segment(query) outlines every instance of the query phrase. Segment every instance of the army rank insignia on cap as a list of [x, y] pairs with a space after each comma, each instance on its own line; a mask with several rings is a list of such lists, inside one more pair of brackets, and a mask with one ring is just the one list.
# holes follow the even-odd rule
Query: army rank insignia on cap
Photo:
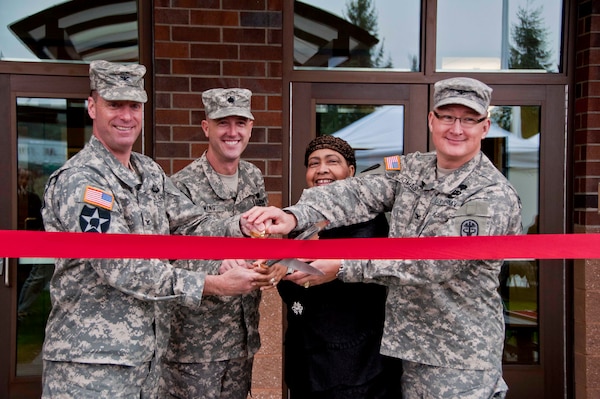
[[394, 156], [386, 157], [384, 159], [385, 167], [386, 171], [393, 170], [397, 170], [397, 171], [401, 170], [401, 162], [399, 154]]
[[83, 202], [108, 210], [112, 210], [114, 199], [113, 195], [102, 190], [91, 186], [87, 186], [84, 193]]

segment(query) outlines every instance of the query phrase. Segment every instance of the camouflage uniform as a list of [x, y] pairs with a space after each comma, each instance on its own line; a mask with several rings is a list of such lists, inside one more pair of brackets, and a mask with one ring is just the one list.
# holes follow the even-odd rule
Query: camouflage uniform
[[[136, 367], [152, 361], [157, 349], [155, 339], [155, 305], [159, 299], [173, 299], [185, 306], [198, 307], [201, 302], [205, 273], [173, 268], [165, 259], [58, 259], [50, 288], [53, 307], [48, 320], [43, 352], [44, 361], [132, 366]], [[131, 153], [131, 165], [139, 174], [124, 166], [93, 136], [85, 147], [51, 176], [46, 187], [43, 214], [46, 231], [121, 233], [130, 234], [166, 234], [241, 235], [238, 218], [213, 220], [180, 192], [152, 159], [137, 153]], [[96, 377], [108, 371], [96, 371]]]
[[[229, 372], [222, 383], [224, 391], [228, 385], [230, 394], [245, 398], [250, 387], [251, 379], [252, 358], [261, 346], [258, 329], [259, 317], [258, 309], [261, 296], [260, 291], [256, 290], [249, 294], [238, 296], [209, 296], [205, 297], [200, 308], [193, 310], [180, 306], [175, 306], [172, 313], [171, 336], [166, 357], [167, 362], [164, 369], [167, 391], [162, 397], [211, 398], [230, 397], [221, 392], [221, 386], [212, 386], [209, 376], [221, 373], [221, 369], [234, 368], [233, 374]], [[238, 189], [236, 193], [224, 183], [204, 155], [171, 177], [175, 185], [197, 205], [208, 214], [220, 219], [240, 214], [255, 206], [267, 206], [267, 198], [262, 175], [259, 169], [251, 163], [240, 160], [238, 171]], [[208, 271], [204, 263], [192, 262], [180, 266], [179, 261], [174, 265], [194, 270], [205, 270], [210, 274], [217, 274], [221, 261], [212, 261]], [[181, 378], [186, 375], [194, 377], [182, 383]], [[238, 364], [246, 365], [244, 370], [236, 370]]]
[[[487, 371], [496, 376], [488, 396], [459, 394], [464, 380], [455, 380], [456, 386], [450, 384], [446, 397], [490, 397], [497, 392], [502, 396], [506, 388], [501, 376], [501, 359], [504, 336], [503, 304], [497, 290], [502, 260], [455, 260], [441, 261], [419, 260], [354, 260], [345, 262], [339, 277], [347, 282], [375, 282], [389, 286], [382, 350], [383, 354], [405, 359], [405, 374], [417, 373], [411, 381], [403, 381], [404, 397], [408, 397], [414, 384], [428, 385], [412, 364], [458, 370], [464, 373]], [[363, 222], [382, 212], [390, 211], [390, 237], [464, 236], [479, 235], [521, 235], [521, 204], [516, 191], [482, 152], [447, 176], [436, 179], [436, 153], [415, 153], [399, 157], [402, 170], [388, 171], [383, 175], [371, 175], [360, 178], [351, 178], [305, 191], [297, 204], [288, 208], [298, 219], [297, 229], [301, 229], [318, 220], [329, 219], [332, 227]]]

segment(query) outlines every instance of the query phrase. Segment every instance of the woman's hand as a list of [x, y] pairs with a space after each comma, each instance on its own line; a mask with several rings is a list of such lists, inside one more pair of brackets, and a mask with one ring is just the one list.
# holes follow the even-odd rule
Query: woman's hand
[[298, 259], [304, 262], [308, 263], [322, 271], [325, 275], [312, 275], [302, 272], [296, 271], [284, 277], [284, 280], [291, 281], [306, 288], [326, 283], [335, 280], [338, 271], [342, 261], [338, 259], [318, 259], [320, 260]]

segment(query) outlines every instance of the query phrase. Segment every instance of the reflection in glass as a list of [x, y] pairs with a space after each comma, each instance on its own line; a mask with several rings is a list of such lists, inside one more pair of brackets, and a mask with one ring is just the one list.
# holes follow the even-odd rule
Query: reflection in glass
[[400, 2], [396, 0], [306, 0], [294, 2], [294, 69], [361, 68], [390, 69], [408, 71], [418, 71], [420, 67], [419, 53], [420, 39], [420, 0], [404, 0]]
[[562, 67], [561, 62], [562, 0], [463, 0], [459, 2], [452, 0], [437, 0], [436, 71], [518, 71], [539, 72], [559, 72]]
[[[86, 100], [31, 98], [19, 97], [17, 101], [18, 168], [17, 193], [18, 229], [43, 230], [41, 214], [41, 200], [46, 182], [51, 173], [62, 165], [70, 155], [78, 151], [89, 138], [91, 134], [91, 121], [87, 116]], [[48, 285], [54, 269], [54, 259], [32, 258], [22, 258], [18, 260], [17, 277], [17, 315], [16, 376], [41, 375], [42, 369], [41, 353], [46, 321], [51, 307]]]
[[[523, 205], [522, 216], [525, 234], [538, 234], [538, 230], [540, 123], [540, 106], [495, 106], [490, 111], [492, 126], [482, 145], [482, 150], [507, 177], [519, 193]], [[539, 264], [536, 259], [508, 260], [502, 267], [499, 291], [503, 300], [505, 311], [506, 334], [503, 360], [505, 364], [538, 364], [539, 360], [538, 283]]]
[[317, 104], [316, 113], [317, 124], [316, 129], [317, 135], [334, 135], [347, 141], [355, 150], [358, 172], [382, 163], [384, 156], [403, 154], [403, 146], [404, 106], [398, 105], [386, 105], [382, 106], [366, 105], [349, 105]]
[[137, 0], [107, 0], [100, 2], [91, 2], [87, 0], [76, 0], [63, 2], [54, 0], [22, 1], [0, 0], [0, 60], [52, 60], [86, 62], [97, 59], [103, 59], [113, 61], [134, 62], [139, 60], [138, 43]]

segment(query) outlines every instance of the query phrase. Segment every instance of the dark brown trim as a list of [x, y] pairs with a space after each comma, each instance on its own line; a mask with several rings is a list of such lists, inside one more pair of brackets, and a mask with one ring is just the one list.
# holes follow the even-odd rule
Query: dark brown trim
[[[283, 25], [284, 29], [283, 48], [283, 74], [284, 82], [316, 82], [363, 83], [396, 83], [416, 84], [420, 83], [431, 84], [439, 80], [455, 76], [466, 76], [481, 80], [488, 84], [505, 84], [509, 79], [512, 84], [524, 85], [543, 84], [568, 84], [567, 70], [572, 70], [569, 66], [574, 58], [571, 53], [570, 37], [568, 33], [562, 39], [561, 64], [567, 67], [557, 73], [479, 72], [466, 71], [462, 72], [435, 72], [436, 36], [436, 16], [437, 0], [422, 1], [420, 72], [401, 72], [386, 70], [374, 70], [352, 71], [335, 69], [327, 70], [293, 70], [294, 0], [285, 0], [283, 6]], [[570, 16], [573, 8], [571, 0], [564, 0], [566, 10], [563, 31], [568, 31], [574, 22]]]
[[[12, 157], [6, 157], [0, 156], [0, 179], [3, 183], [3, 192], [9, 194], [0, 196], [0, 209], [12, 209], [15, 196], [10, 194], [10, 187], [6, 186], [14, 182], [10, 175], [13, 168], [12, 163]], [[8, 397], [9, 391], [10, 365], [5, 361], [0, 361], [0, 397], [4, 398]], [[0, 277], [0, 303], [4, 309], [11, 309], [11, 290], [3, 287], [4, 275], [4, 268]], [[10, 344], [11, 328], [0, 328], [0, 352], [4, 353], [3, 357], [10, 352]], [[10, 82], [9, 76], [4, 75], [0, 75], [0, 103], [8, 102], [10, 97]], [[11, 214], [8, 212], [0, 212], [0, 229], [11, 229]], [[5, 326], [11, 326], [11, 312], [3, 310], [0, 314], [0, 325]], [[0, 112], [0, 126], [4, 132], [5, 128], [10, 125], [10, 112]], [[11, 134], [2, 134], [0, 137], [0, 148], [11, 148]], [[3, 268], [7, 266], [3, 264]]]
[[145, 81], [145, 88], [148, 94], [148, 101], [145, 105], [143, 144], [143, 149], [141, 143], [142, 139], [135, 144], [140, 144], [134, 149], [137, 151], [154, 158], [155, 154], [155, 143], [154, 124], [155, 118], [154, 95], [154, 54], [153, 52], [154, 34], [153, 14], [154, 16], [153, 1], [148, 1], [138, 0], [138, 20], [139, 38], [138, 42], [140, 63], [146, 66], [147, 69]]

